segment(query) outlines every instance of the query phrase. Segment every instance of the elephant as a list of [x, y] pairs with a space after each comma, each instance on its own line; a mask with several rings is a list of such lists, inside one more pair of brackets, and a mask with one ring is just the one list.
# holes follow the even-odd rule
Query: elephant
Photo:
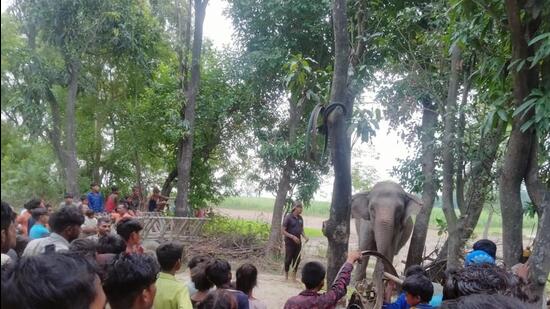
[[[410, 238], [414, 225], [413, 221], [411, 216], [417, 213], [422, 205], [421, 201], [413, 195], [405, 192], [401, 185], [391, 181], [383, 181], [375, 184], [371, 191], [358, 193], [352, 196], [351, 205], [351, 212], [352, 216], [355, 220], [356, 229], [359, 240], [359, 248], [361, 251], [368, 250], [375, 250], [382, 254], [392, 263], [394, 257]], [[356, 268], [355, 277], [357, 281], [364, 279], [368, 262], [368, 258], [364, 258], [360, 266]]]

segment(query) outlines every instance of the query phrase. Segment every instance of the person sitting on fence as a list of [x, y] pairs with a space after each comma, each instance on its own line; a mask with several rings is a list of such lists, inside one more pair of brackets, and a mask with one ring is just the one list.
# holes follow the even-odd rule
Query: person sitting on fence
[[159, 271], [159, 267], [157, 262], [152, 256], [145, 254], [121, 254], [109, 265], [106, 278], [103, 284], [108, 301], [112, 309], [149, 309], [153, 307], [155, 295], [157, 290], [155, 284]]
[[298, 295], [289, 298], [285, 304], [284, 309], [299, 309], [322, 308], [334, 308], [340, 299], [346, 295], [348, 285], [350, 281], [353, 264], [361, 258], [361, 253], [356, 251], [348, 252], [347, 260], [340, 270], [336, 278], [330, 288], [326, 293], [320, 294], [319, 291], [323, 288], [326, 272], [325, 268], [320, 262], [309, 262], [305, 264], [302, 270], [302, 277], [301, 279], [307, 289], [303, 291]]
[[94, 266], [83, 255], [52, 253], [50, 254], [24, 257], [12, 267], [2, 274], [1, 307], [6, 309], [15, 308], [21, 309], [50, 308], [81, 309], [79, 308], [100, 309], [105, 308], [106, 298], [98, 275]]
[[[391, 296], [395, 289], [395, 283], [392, 281], [388, 281], [388, 284], [386, 288], [385, 295], [384, 303], [382, 308], [405, 309], [411, 308], [410, 307], [406, 300], [406, 293], [402, 292], [398, 297], [394, 303], [390, 303]], [[434, 293], [429, 303], [433, 307], [437, 307], [441, 305], [442, 299], [442, 287], [440, 284], [432, 282]], [[405, 278], [415, 275], [422, 275], [427, 277], [427, 273], [423, 267], [419, 265], [413, 265], [405, 270]], [[437, 289], [438, 293], [435, 293]]]
[[143, 228], [141, 224], [138, 220], [130, 218], [123, 218], [118, 224], [116, 228], [117, 234], [121, 236], [126, 243], [126, 253], [143, 253], [144, 249], [141, 245], [141, 241], [140, 232]]
[[23, 252], [23, 256], [29, 256], [36, 255], [48, 252], [68, 250], [70, 242], [79, 237], [81, 230], [81, 226], [84, 221], [84, 217], [79, 209], [73, 205], [68, 207], [64, 207], [53, 213], [49, 221], [51, 226], [52, 232], [50, 236], [38, 239], [31, 240]]
[[238, 309], [249, 309], [249, 303], [247, 295], [240, 291], [232, 289], [231, 284], [231, 267], [229, 263], [225, 260], [221, 259], [214, 259], [206, 268], [206, 275], [209, 280], [216, 285], [216, 289], [224, 289], [230, 292], [237, 299]]
[[31, 211], [32, 216], [35, 220], [35, 224], [31, 228], [29, 232], [29, 239], [31, 240], [46, 237], [51, 233], [46, 226], [49, 220], [49, 214], [46, 208], [36, 208]]
[[156, 250], [156, 254], [159, 265], [160, 263], [161, 271], [159, 277], [156, 282], [157, 289], [157, 293], [155, 297], [154, 306], [155, 309], [192, 309], [189, 293], [186, 286], [182, 283], [176, 280], [175, 275], [181, 268], [184, 254], [182, 244], [173, 242], [169, 242], [160, 245]]
[[115, 223], [116, 224], [121, 220], [125, 218], [133, 218], [133, 215], [129, 212], [128, 207], [126, 203], [122, 203], [118, 205], [115, 212], [111, 213], [111, 217]]
[[156, 212], [154, 211], [162, 212], [167, 203], [168, 197], [162, 196], [160, 191], [157, 187], [153, 187], [153, 192], [149, 199], [148, 204], [148, 208], [149, 212]]
[[260, 300], [255, 298], [253, 295], [253, 290], [257, 283], [257, 277], [258, 273], [257, 269], [254, 265], [249, 263], [245, 263], [238, 268], [236, 272], [236, 288], [244, 293], [248, 296], [249, 304], [250, 309], [267, 309], [266, 305]]
[[211, 291], [207, 296], [204, 301], [200, 303], [197, 307], [199, 309], [209, 309], [213, 308], [220, 309], [237, 309], [238, 305], [236, 300], [234, 296], [230, 291], [223, 289], [218, 289], [220, 290]]
[[109, 217], [103, 216], [104, 217], [99, 217], [97, 220], [97, 234], [86, 237], [89, 239], [91, 239], [97, 242], [99, 241], [99, 239], [110, 234], [111, 234], [111, 220]]
[[205, 300], [208, 295], [209, 291], [211, 291], [214, 285], [211, 281], [208, 280], [206, 273], [207, 262], [199, 264], [191, 269], [191, 279], [194, 287], [196, 287], [196, 291], [191, 297], [192, 306], [196, 307]]
[[497, 248], [495, 243], [493, 241], [486, 239], [482, 239], [473, 244], [473, 251], [466, 254], [465, 259], [464, 265], [467, 266], [475, 264], [495, 264], [496, 256], [496, 252]]

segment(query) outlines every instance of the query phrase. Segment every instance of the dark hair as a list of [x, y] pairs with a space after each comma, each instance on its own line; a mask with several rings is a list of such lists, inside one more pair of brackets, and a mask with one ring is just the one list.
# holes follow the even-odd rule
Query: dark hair
[[19, 308], [23, 309], [42, 308], [54, 308], [87, 309], [96, 297], [97, 292], [95, 283], [97, 270], [87, 259], [81, 256], [56, 253], [23, 257], [2, 275], [1, 303], [3, 308]]
[[87, 257], [95, 257], [97, 251], [98, 245], [94, 240], [85, 238], [80, 238], [72, 241], [69, 246], [69, 251], [77, 253]]
[[305, 264], [302, 270], [302, 281], [307, 289], [312, 289], [318, 287], [325, 278], [326, 271], [324, 266], [320, 262], [315, 261], [309, 262]]
[[48, 210], [45, 208], [36, 208], [32, 210], [31, 209], [31, 214], [33, 219], [35, 220], [39, 220], [40, 216], [47, 215], [48, 215]]
[[479, 240], [473, 244], [473, 249], [476, 250], [481, 250], [485, 252], [490, 255], [493, 259], [496, 259], [496, 253], [497, 249], [496, 245], [493, 241], [486, 239], [482, 239], [480, 240]]
[[426, 303], [430, 301], [432, 297], [434, 292], [433, 285], [429, 279], [425, 276], [420, 274], [410, 276], [406, 277], [402, 285], [403, 290], [411, 295], [420, 297], [420, 303]]
[[20, 257], [21, 257], [25, 249], [30, 241], [28, 237], [21, 235], [17, 235], [16, 238], [16, 244], [14, 250], [19, 258]]
[[206, 275], [206, 269], [207, 265], [203, 263], [204, 264], [199, 264], [195, 267], [191, 269], [191, 280], [194, 284], [196, 289], [199, 291], [207, 291], [212, 288], [214, 284], [210, 281], [208, 279]]
[[73, 198], [73, 194], [69, 193], [66, 193], [64, 196], [64, 198]]
[[162, 270], [165, 271], [171, 271], [179, 260], [181, 260], [183, 256], [183, 245], [180, 243], [172, 242], [168, 242], [160, 245], [156, 250], [156, 256]]
[[93, 215], [95, 213], [92, 209], [88, 209], [85, 211], [85, 215], [88, 216]]
[[102, 216], [97, 219], [98, 221], [98, 226], [104, 223], [111, 223], [111, 219], [110, 218], [106, 216]]
[[454, 299], [463, 296], [482, 293], [489, 294], [500, 294], [513, 296], [523, 300], [528, 298], [521, 289], [522, 288], [520, 279], [512, 274], [507, 272], [506, 270], [495, 265], [487, 264], [474, 264], [461, 269], [450, 270], [446, 272], [446, 279], [443, 288], [443, 300]]
[[95, 186], [98, 186], [98, 183], [94, 182], [93, 181], [90, 185], [90, 189], [91, 188]]
[[111, 192], [117, 192], [118, 191], [118, 187], [116, 186], [112, 186], [111, 188]]
[[425, 270], [422, 266], [418, 265], [412, 265], [405, 270], [405, 277], [408, 277], [414, 275], [418, 275], [418, 274], [422, 275], [427, 276], [427, 274]]
[[130, 218], [123, 218], [118, 224], [116, 228], [117, 234], [119, 234], [125, 241], [129, 241], [130, 235], [134, 232], [138, 232], [142, 230], [143, 228], [141, 224], [138, 220]]
[[231, 279], [231, 267], [229, 263], [225, 260], [217, 258], [207, 265], [206, 270], [206, 275], [209, 281], [211, 281], [216, 287], [220, 287], [225, 284], [229, 283]]
[[122, 308], [131, 308], [137, 296], [145, 289], [155, 283], [159, 271], [159, 267], [156, 261], [152, 256], [145, 254], [120, 254], [108, 267], [106, 278], [103, 284], [104, 289], [109, 303], [113, 309]]
[[460, 309], [464, 308], [473, 309], [527, 309], [532, 307], [526, 303], [514, 297], [495, 294], [476, 294], [460, 297], [456, 299], [444, 301], [440, 308], [443, 309]]
[[1, 217], [0, 215], [1, 223], [1, 230], [5, 230], [8, 229], [11, 224], [15, 222], [16, 216], [16, 214], [8, 203], [1, 201]]
[[208, 309], [212, 308], [221, 309], [228, 309], [237, 308], [237, 302], [235, 298], [232, 293], [223, 289], [219, 289], [214, 291], [209, 292], [207, 296], [203, 301], [198, 304], [197, 309]]
[[118, 254], [122, 253], [126, 251], [126, 242], [122, 238], [122, 237], [118, 235], [108, 234], [98, 239], [97, 250], [97, 254], [108, 254], [106, 253]]
[[66, 206], [62, 207], [51, 215], [49, 220], [49, 224], [53, 232], [59, 233], [63, 232], [67, 228], [73, 226], [81, 226], [84, 222], [84, 217], [78, 207], [74, 206]]
[[36, 198], [34, 198], [28, 201], [28, 202], [24, 204], [24, 208], [30, 211], [31, 210], [40, 207], [41, 203], [41, 200]]
[[80, 197], [80, 201], [88, 200], [87, 199], [87, 195], [81, 195]]
[[245, 263], [238, 268], [236, 272], [236, 288], [248, 295], [257, 284], [257, 276], [258, 272], [256, 267], [252, 264], [248, 263]]
[[153, 189], [153, 193], [160, 193], [160, 189], [158, 187], [154, 187]]
[[207, 255], [199, 255], [192, 257], [189, 261], [187, 265], [190, 270], [202, 263], [209, 262], [212, 258], [211, 256]]

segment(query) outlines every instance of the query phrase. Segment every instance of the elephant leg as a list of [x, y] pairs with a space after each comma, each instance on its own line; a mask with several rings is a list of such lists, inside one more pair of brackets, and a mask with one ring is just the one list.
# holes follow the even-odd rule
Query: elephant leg
[[[356, 228], [359, 240], [359, 251], [371, 250], [375, 250], [376, 248], [374, 241], [374, 233], [371, 226], [369, 221], [362, 219], [356, 219]], [[366, 270], [368, 265], [369, 257], [367, 256], [362, 259], [360, 264], [356, 267], [355, 271], [354, 276], [356, 282], [364, 279], [366, 275]]]

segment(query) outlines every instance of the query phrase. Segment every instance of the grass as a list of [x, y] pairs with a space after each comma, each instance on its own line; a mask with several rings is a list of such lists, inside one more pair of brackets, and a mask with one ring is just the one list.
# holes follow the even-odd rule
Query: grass
[[[231, 209], [260, 211], [271, 212], [273, 208], [274, 198], [254, 197], [229, 197], [220, 203], [219, 207]], [[305, 207], [304, 212], [304, 216], [310, 216], [328, 218], [330, 205], [329, 202], [321, 201], [313, 201], [310, 205]], [[489, 232], [490, 235], [500, 235], [502, 228], [502, 219], [499, 213], [495, 212], [490, 223]], [[488, 221], [489, 211], [483, 210], [475, 230], [474, 234], [479, 235], [483, 234], [484, 228]], [[444, 219], [442, 208], [434, 207], [430, 219], [430, 228], [437, 229], [436, 218]], [[530, 236], [533, 227], [536, 222], [536, 218], [524, 217], [524, 228], [523, 232], [524, 236]], [[322, 236], [321, 230], [315, 229], [306, 229], [306, 235], [313, 237]]]

